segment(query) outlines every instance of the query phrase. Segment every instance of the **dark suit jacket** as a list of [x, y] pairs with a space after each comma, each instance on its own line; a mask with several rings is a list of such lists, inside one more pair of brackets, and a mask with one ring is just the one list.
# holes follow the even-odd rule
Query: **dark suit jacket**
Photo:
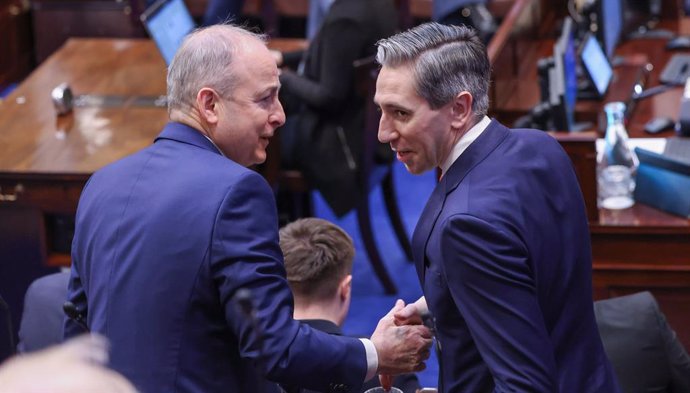
[[675, 333], [668, 324], [655, 299], [648, 291], [636, 294], [598, 301], [593, 304], [600, 333], [608, 356], [611, 360], [623, 392], [630, 393], [690, 393], [690, 357]]
[[[169, 123], [152, 146], [97, 171], [83, 190], [78, 207], [72, 253], [72, 274], [69, 286], [69, 299], [86, 314], [89, 327], [111, 339], [110, 366], [129, 378], [141, 392], [259, 392], [257, 372], [275, 381], [326, 390], [333, 386], [360, 387], [366, 373], [365, 348], [358, 339], [332, 336], [312, 329], [292, 319], [293, 299], [287, 283], [278, 241], [277, 213], [272, 191], [260, 175], [222, 156], [202, 134], [183, 124]], [[246, 317], [232, 299], [241, 287], [250, 290], [255, 308], [255, 318]], [[67, 320], [66, 335], [72, 335], [80, 330]]]
[[65, 317], [63, 310], [63, 305], [67, 297], [67, 289], [70, 272], [60, 272], [41, 277], [32, 282], [25, 295], [23, 312], [18, 335], [19, 335], [18, 352], [25, 352], [36, 351], [61, 342], [63, 337], [63, 321]]
[[606, 356], [596, 326], [592, 304], [591, 253], [588, 227], [583, 200], [571, 162], [554, 138], [538, 130], [510, 130], [494, 120], [455, 162], [435, 188], [419, 220], [413, 236], [413, 247], [416, 266], [430, 310], [436, 319], [437, 334], [442, 348], [440, 367], [444, 392], [528, 391], [533, 392], [618, 392], [614, 372]]
[[[392, 0], [336, 0], [331, 7], [319, 31], [308, 48], [303, 75], [288, 71], [281, 73], [282, 93], [286, 107], [295, 102], [302, 104], [296, 111], [294, 155], [297, 167], [303, 171], [309, 182], [319, 190], [337, 215], [342, 215], [354, 207], [361, 190], [359, 179], [359, 168], [357, 162], [362, 150], [362, 135], [364, 123], [364, 102], [355, 89], [354, 61], [375, 54], [375, 42], [396, 33], [397, 13]], [[386, 157], [391, 158], [390, 149], [386, 148]]]
[[[394, 378], [393, 386], [397, 387], [405, 393], [415, 393], [420, 387], [419, 381], [415, 374], [402, 374]], [[343, 333], [339, 326], [328, 320], [313, 319], [311, 320], [300, 320], [304, 323], [315, 329], [325, 332], [329, 334], [341, 336]], [[360, 391], [362, 392], [381, 385], [377, 376], [366, 382]], [[302, 390], [301, 393], [310, 393], [314, 391]]]

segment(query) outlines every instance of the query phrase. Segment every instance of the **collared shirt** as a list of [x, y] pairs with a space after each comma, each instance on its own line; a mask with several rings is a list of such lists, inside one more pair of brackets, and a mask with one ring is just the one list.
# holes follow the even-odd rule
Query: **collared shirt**
[[477, 139], [488, 126], [491, 121], [488, 116], [484, 116], [481, 120], [462, 136], [454, 146], [450, 154], [441, 167], [441, 177], [443, 177], [452, 165], [468, 147], [473, 142]]

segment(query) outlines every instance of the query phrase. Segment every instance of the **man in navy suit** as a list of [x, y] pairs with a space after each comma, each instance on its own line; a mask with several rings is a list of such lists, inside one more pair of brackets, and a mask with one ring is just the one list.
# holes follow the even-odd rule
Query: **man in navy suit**
[[[260, 392], [263, 379], [325, 391], [350, 391], [377, 373], [419, 371], [431, 341], [428, 329], [396, 329], [392, 314], [403, 307], [398, 304], [379, 324], [369, 340], [331, 336], [292, 320], [293, 300], [287, 283], [278, 240], [278, 220], [272, 190], [260, 175], [245, 167], [265, 161], [267, 144], [286, 117], [278, 99], [279, 71], [262, 37], [231, 25], [216, 25], [195, 32], [186, 38], [170, 65], [167, 77], [169, 123], [151, 146], [95, 172], [83, 190], [77, 212], [68, 298], [85, 317], [90, 330], [106, 336], [112, 344], [110, 365], [134, 383], [141, 392]], [[64, 330], [69, 337], [83, 330], [69, 319]], [[235, 295], [249, 291], [251, 298]]]
[[425, 296], [396, 314], [399, 323], [419, 323], [427, 310], [433, 315], [440, 352], [440, 392], [618, 392], [615, 376], [601, 342], [593, 312], [590, 240], [582, 195], [570, 160], [556, 140], [539, 130], [510, 129], [487, 117], [490, 65], [484, 45], [470, 28], [428, 23], [379, 42], [377, 60], [383, 66], [378, 77], [375, 100], [382, 110], [378, 139], [389, 144], [409, 172], [416, 174], [439, 167], [442, 175], [419, 220], [413, 235], [414, 260]]

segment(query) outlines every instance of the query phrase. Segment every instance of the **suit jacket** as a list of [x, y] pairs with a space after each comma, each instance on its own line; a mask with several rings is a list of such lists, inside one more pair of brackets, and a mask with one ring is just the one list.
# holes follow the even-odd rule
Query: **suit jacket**
[[440, 383], [444, 392], [528, 391], [533, 392], [618, 392], [614, 374], [599, 337], [592, 307], [591, 254], [588, 226], [582, 197], [571, 162], [554, 138], [538, 130], [510, 130], [494, 120], [453, 164], [434, 190], [419, 220], [413, 236], [414, 259], [429, 309], [435, 317], [437, 336], [441, 346]]
[[18, 334], [19, 336], [18, 351], [23, 353], [39, 350], [61, 342], [63, 337], [63, 321], [65, 317], [63, 310], [63, 305], [67, 297], [67, 289], [70, 272], [58, 272], [41, 277], [32, 282], [27, 290], [24, 301], [24, 306]]
[[[405, 393], [415, 393], [420, 387], [419, 381], [415, 374], [402, 374], [395, 377], [392, 385], [399, 388]], [[302, 320], [302, 322], [312, 327], [313, 328], [333, 335], [342, 336], [343, 333], [339, 326], [332, 322], [327, 320], [312, 319], [310, 320]], [[359, 392], [364, 392], [380, 385], [379, 377], [375, 377], [365, 383]], [[304, 390], [301, 393], [315, 393], [314, 391]]]
[[630, 393], [690, 393], [690, 357], [675, 333], [668, 324], [655, 299], [648, 291], [636, 294], [598, 301], [593, 304], [598, 326], [607, 354], [611, 360], [623, 392]]
[[[297, 167], [303, 171], [309, 183], [318, 189], [338, 216], [342, 215], [353, 208], [362, 192], [359, 163], [362, 147], [365, 107], [363, 98], [356, 93], [353, 61], [375, 54], [375, 42], [395, 34], [397, 23], [397, 14], [392, 0], [338, 0], [333, 3], [321, 27], [306, 53], [303, 75], [287, 71], [281, 74], [283, 100], [289, 108], [291, 103], [298, 102], [300, 107], [296, 111], [295, 141], [293, 151]], [[380, 159], [393, 159], [390, 150], [386, 147]]]
[[[83, 190], [78, 207], [72, 253], [72, 271], [68, 297], [86, 317], [90, 329], [106, 336], [111, 342], [110, 366], [129, 378], [141, 392], [260, 392], [258, 372], [270, 380], [324, 390], [362, 386], [367, 366], [364, 346], [358, 339], [332, 336], [312, 329], [292, 319], [293, 301], [286, 279], [278, 239], [276, 206], [271, 189], [260, 175], [222, 156], [202, 134], [183, 124], [171, 123], [166, 126], [153, 145], [100, 170], [93, 175]], [[251, 292], [254, 309], [249, 316], [244, 314], [233, 299], [237, 291], [243, 288]], [[66, 335], [78, 334], [79, 328], [67, 320]]]

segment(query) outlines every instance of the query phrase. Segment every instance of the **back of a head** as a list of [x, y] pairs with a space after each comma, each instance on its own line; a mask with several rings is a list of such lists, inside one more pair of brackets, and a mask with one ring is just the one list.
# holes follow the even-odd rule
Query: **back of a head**
[[331, 297], [335, 294], [338, 284], [343, 278], [351, 273], [354, 254], [354, 248], [352, 240], [340, 227], [323, 219], [315, 218], [306, 218], [298, 220], [287, 225], [280, 230], [280, 246], [284, 255], [285, 265], [288, 281], [294, 294], [307, 299], [323, 299]]
[[488, 93], [491, 68], [485, 46], [473, 29], [462, 26], [449, 26], [432, 22], [423, 24], [378, 42], [377, 61], [384, 67], [394, 67], [413, 65], [416, 81], [416, 92], [427, 101], [432, 109], [437, 109], [448, 103], [459, 93], [465, 91], [469, 92], [473, 98], [472, 110], [479, 118], [488, 112]]
[[225, 98], [229, 97], [236, 82], [231, 67], [238, 52], [244, 46], [257, 43], [265, 44], [267, 37], [249, 31], [237, 26], [229, 24], [219, 24], [195, 30], [187, 36], [176, 53], [168, 69], [167, 78], [167, 88], [168, 112], [178, 111], [187, 112], [193, 107], [198, 91], [204, 87], [211, 87]]

